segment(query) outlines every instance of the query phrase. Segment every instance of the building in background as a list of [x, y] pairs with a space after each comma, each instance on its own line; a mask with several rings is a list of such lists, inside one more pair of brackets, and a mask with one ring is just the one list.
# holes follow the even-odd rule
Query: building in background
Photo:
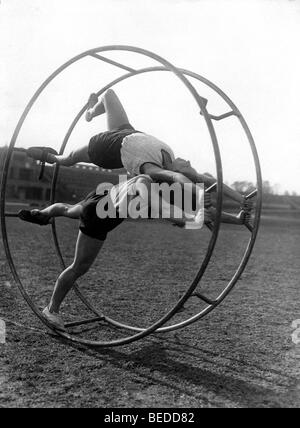
[[[51, 196], [51, 185], [55, 167], [51, 165], [46, 165], [43, 179], [39, 181], [40, 167], [39, 162], [28, 157], [25, 149], [16, 149], [13, 154], [9, 170], [7, 185], [6, 200], [12, 203], [19, 204], [25, 204], [33, 206], [42, 206], [49, 203]], [[116, 184], [119, 178], [119, 174], [127, 175], [125, 170], [107, 171], [95, 166], [78, 164], [72, 167], [61, 167], [58, 178], [56, 194], [56, 201], [62, 201], [70, 203], [74, 203], [82, 199], [91, 191], [97, 187], [100, 183], [105, 182]], [[1, 175], [8, 148], [0, 148], [0, 169]]]

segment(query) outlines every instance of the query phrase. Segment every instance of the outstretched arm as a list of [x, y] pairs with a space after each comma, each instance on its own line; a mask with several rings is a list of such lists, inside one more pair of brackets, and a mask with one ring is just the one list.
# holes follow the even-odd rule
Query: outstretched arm
[[147, 163], [143, 165], [142, 169], [142, 173], [145, 174], [149, 175], [152, 179], [153, 181], [161, 183], [165, 183], [172, 184], [177, 182], [181, 184], [188, 183], [192, 183], [192, 181], [180, 172], [173, 171], [171, 170], [163, 169], [153, 164]]
[[[191, 166], [190, 162], [186, 161], [182, 159], [177, 159], [172, 163], [172, 167], [175, 171], [179, 171], [187, 177], [194, 183], [204, 183], [205, 187], [209, 187], [216, 183], [216, 179], [208, 175], [204, 174], [200, 174]], [[227, 185], [223, 184], [223, 189], [224, 195], [237, 202], [243, 205], [244, 197], [239, 193], [232, 189]]]

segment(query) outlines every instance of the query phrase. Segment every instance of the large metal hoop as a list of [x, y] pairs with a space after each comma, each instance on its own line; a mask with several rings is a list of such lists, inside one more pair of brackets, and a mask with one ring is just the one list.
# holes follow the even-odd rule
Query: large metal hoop
[[[257, 202], [255, 210], [254, 226], [251, 232], [251, 236], [238, 268], [227, 285], [215, 300], [208, 299], [198, 293], [195, 295], [207, 303], [207, 307], [197, 314], [182, 322], [169, 326], [160, 328], [156, 330], [157, 333], [171, 331], [179, 329], [194, 323], [202, 318], [219, 305], [227, 296], [236, 284], [245, 269], [252, 252], [256, 239], [259, 227], [261, 204], [261, 176], [259, 159], [255, 144], [252, 136], [244, 118], [236, 106], [224, 92], [210, 81], [199, 75], [190, 71], [183, 69], [178, 69], [185, 75], [198, 80], [204, 83], [220, 95], [227, 103], [232, 110], [228, 113], [219, 117], [209, 115], [216, 120], [221, 120], [233, 115], [237, 117], [241, 124], [248, 138], [253, 156], [256, 169], [257, 183], [257, 188], [260, 189], [257, 194]], [[108, 84], [97, 93], [99, 97], [107, 90], [119, 83], [131, 77], [142, 74], [152, 72], [170, 71], [163, 67], [150, 67], [144, 69], [136, 70], [132, 70]], [[72, 123], [67, 133], [61, 148], [61, 153], [63, 153], [75, 127], [86, 110], [86, 104]], [[117, 327], [137, 332], [144, 331], [144, 329], [128, 325], [114, 320], [102, 314], [105, 321]], [[53, 224], [53, 233], [56, 247], [63, 266], [64, 262], [59, 246], [59, 242], [56, 232], [55, 224]], [[52, 202], [55, 203], [55, 191], [58, 175], [59, 168], [57, 168], [53, 181], [52, 190]], [[82, 300], [91, 305], [77, 288], [77, 293]], [[195, 280], [198, 285], [203, 275], [198, 274]], [[97, 310], [91, 306], [90, 308], [95, 314]]]
[[[26, 108], [17, 126], [11, 141], [4, 167], [1, 189], [1, 223], [4, 246], [7, 258], [15, 280], [24, 298], [34, 312], [42, 322], [52, 329], [51, 325], [46, 321], [27, 293], [19, 277], [13, 261], [8, 242], [5, 208], [6, 198], [6, 186], [11, 158], [18, 136], [25, 120], [32, 107], [40, 95], [53, 79], [71, 65], [83, 58], [90, 56], [110, 63], [126, 70], [128, 73], [105, 87], [98, 93], [100, 94], [120, 81], [135, 75], [151, 71], [166, 71], [173, 72], [184, 84], [195, 99], [206, 122], [212, 140], [217, 170], [217, 214], [206, 256], [195, 279], [184, 295], [174, 307], [162, 318], [147, 329], [142, 329], [126, 325], [99, 314], [77, 288], [77, 294], [86, 305], [99, 319], [104, 320], [111, 324], [138, 333], [132, 336], [108, 342], [94, 341], [79, 339], [68, 334], [59, 332], [60, 336], [73, 342], [95, 347], [124, 345], [144, 337], [156, 331], [168, 331], [178, 329], [198, 320], [204, 316], [218, 305], [226, 296], [237, 282], [247, 263], [252, 251], [258, 231], [261, 207], [261, 175], [259, 161], [253, 139], [246, 123], [240, 113], [229, 98], [213, 84], [200, 76], [186, 70], [178, 69], [167, 61], [157, 55], [139, 48], [127, 46], [108, 46], [88, 51], [72, 59], [62, 66], [48, 78], [35, 94]], [[255, 162], [258, 187], [258, 194], [254, 226], [248, 246], [238, 270], [226, 288], [216, 301], [212, 302], [201, 296], [202, 300], [208, 302], [208, 307], [197, 315], [177, 325], [166, 327], [161, 327], [171, 319], [193, 294], [209, 263], [217, 241], [220, 225], [222, 206], [222, 187], [223, 179], [221, 158], [217, 138], [212, 122], [216, 118], [208, 113], [202, 99], [185, 75], [201, 80], [219, 93], [232, 109], [232, 113], [239, 118], [250, 143]], [[99, 52], [114, 51], [132, 51], [133, 52], [147, 56], [159, 62], [162, 66], [139, 70], [133, 69], [99, 55]], [[66, 136], [61, 149], [62, 154], [73, 130], [86, 108], [85, 105], [73, 122]], [[60, 250], [54, 223], [53, 230], [54, 242], [63, 267], [64, 261]], [[55, 188], [59, 169], [57, 168], [54, 175], [52, 190], [52, 202], [55, 198]]]

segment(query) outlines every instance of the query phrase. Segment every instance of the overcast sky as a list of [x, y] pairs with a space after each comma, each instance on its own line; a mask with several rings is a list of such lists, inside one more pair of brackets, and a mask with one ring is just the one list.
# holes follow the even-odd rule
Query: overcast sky
[[[195, 71], [213, 81], [231, 97], [246, 118], [257, 144], [265, 179], [277, 184], [280, 192], [287, 190], [300, 192], [299, 172], [300, 168], [300, 66], [299, 53], [300, 31], [300, 1], [277, 0], [17, 0], [0, 0], [0, 125], [1, 145], [8, 144], [20, 114], [39, 85], [61, 64], [81, 52], [95, 47], [114, 44], [133, 45], [156, 52], [178, 66]], [[198, 170], [214, 172], [214, 163], [206, 128], [194, 101], [177, 78], [165, 73], [131, 79], [115, 88], [128, 111], [132, 123], [139, 129], [157, 136], [171, 145], [178, 156], [189, 158]], [[31, 113], [20, 136], [18, 146], [49, 145], [58, 148], [71, 121], [84, 104], [90, 92], [96, 91], [122, 72], [91, 58], [75, 66], [57, 79], [45, 93]], [[253, 166], [245, 139], [235, 118], [215, 124], [224, 162], [225, 180], [230, 183], [235, 180], [254, 179]], [[80, 121], [71, 139], [67, 150], [87, 143], [91, 136], [105, 128], [105, 120], [101, 118], [90, 125]], [[208, 110], [214, 114], [224, 113], [228, 108], [220, 99], [201, 85], [196, 84], [199, 93], [209, 99]], [[154, 63], [137, 55], [113, 54], [111, 57], [129, 65], [142, 67]]]

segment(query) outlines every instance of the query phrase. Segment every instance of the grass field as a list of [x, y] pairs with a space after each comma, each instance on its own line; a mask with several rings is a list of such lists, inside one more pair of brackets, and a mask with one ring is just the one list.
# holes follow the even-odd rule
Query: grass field
[[[0, 249], [0, 317], [7, 322], [7, 343], [0, 346], [0, 407], [270, 407], [300, 407], [300, 348], [292, 342], [292, 321], [300, 319], [299, 296], [300, 219], [296, 216], [285, 221], [274, 216], [263, 219], [261, 231], [251, 260], [241, 280], [223, 304], [200, 322], [177, 332], [155, 335], [125, 347], [95, 351], [68, 345], [61, 340], [45, 333], [46, 329], [32, 314], [22, 299], [10, 275], [2, 247]], [[80, 284], [86, 295], [102, 310], [116, 319], [135, 325], [146, 327], [163, 315], [180, 297], [195, 275], [205, 252], [209, 236], [209, 231], [191, 232], [156, 223], [140, 223], [128, 222], [112, 233], [94, 268]], [[47, 303], [60, 268], [54, 250], [50, 230], [24, 224], [9, 218], [8, 227], [11, 248], [19, 274], [36, 304], [42, 309]], [[227, 226], [222, 229], [215, 254], [201, 285], [207, 296], [216, 296], [233, 274], [247, 242], [248, 232], [240, 227]], [[57, 224], [64, 256], [68, 262], [72, 259], [77, 229], [77, 224], [62, 220]], [[80, 337], [106, 339], [121, 337], [123, 333], [100, 324], [74, 329], [73, 333]], [[62, 309], [66, 319], [73, 320], [87, 317], [86, 309], [72, 294]], [[193, 298], [175, 318], [176, 322], [200, 311], [201, 303]]]

